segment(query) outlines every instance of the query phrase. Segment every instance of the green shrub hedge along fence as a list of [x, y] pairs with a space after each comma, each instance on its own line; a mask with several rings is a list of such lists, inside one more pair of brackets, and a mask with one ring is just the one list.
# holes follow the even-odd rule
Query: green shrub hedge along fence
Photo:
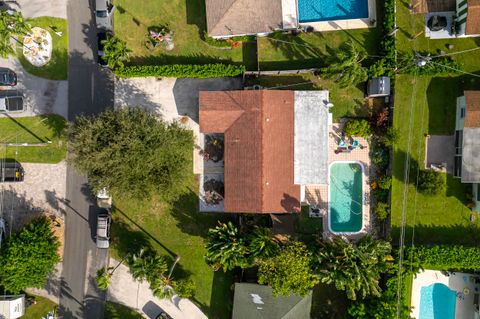
[[468, 247], [453, 245], [441, 245], [439, 246], [418, 246], [414, 248], [407, 249], [406, 254], [406, 258], [410, 259], [412, 253], [414, 254], [413, 259], [418, 265], [425, 269], [444, 270], [465, 270], [480, 269], [480, 248], [474, 247]]
[[200, 78], [223, 77], [231, 76], [232, 77], [241, 75], [246, 71], [245, 66], [241, 65], [230, 65], [219, 63], [215, 64], [195, 65], [172, 64], [170, 65], [156, 65], [134, 66], [127, 66], [122, 68], [118, 68], [114, 70], [115, 75], [121, 77], [143, 77], [147, 76], [166, 77], [177, 77]]

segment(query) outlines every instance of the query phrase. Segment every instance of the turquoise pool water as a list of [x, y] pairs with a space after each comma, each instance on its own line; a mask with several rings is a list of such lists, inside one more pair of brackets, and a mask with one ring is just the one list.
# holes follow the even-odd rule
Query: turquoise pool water
[[328, 21], [350, 19], [368, 18], [368, 0], [298, 0], [298, 5], [299, 23], [305, 23], [319, 21]]
[[330, 204], [329, 215], [330, 230], [334, 232], [357, 232], [361, 230], [363, 217], [363, 185], [362, 181], [363, 171], [362, 167], [359, 163], [337, 162], [330, 165], [330, 171], [329, 200]]
[[421, 288], [421, 293], [419, 319], [455, 319], [456, 292], [450, 289], [446, 285], [439, 283], [434, 284]]

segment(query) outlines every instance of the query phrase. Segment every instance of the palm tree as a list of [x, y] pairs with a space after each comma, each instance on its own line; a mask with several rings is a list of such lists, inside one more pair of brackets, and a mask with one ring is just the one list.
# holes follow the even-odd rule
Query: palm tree
[[208, 230], [208, 241], [206, 245], [207, 252], [205, 256], [206, 262], [216, 270], [223, 268], [224, 271], [231, 270], [237, 267], [247, 268], [251, 263], [249, 257], [248, 247], [246, 245], [244, 238], [241, 237], [237, 228], [229, 221], [227, 224], [219, 222], [218, 226]]
[[165, 276], [157, 276], [159, 277], [152, 278], [150, 282], [150, 288], [155, 296], [162, 299], [171, 298], [175, 293], [174, 289], [175, 283], [172, 278]]
[[356, 244], [350, 241], [344, 240], [340, 237], [336, 237], [330, 241], [319, 241], [320, 246], [313, 259], [316, 271], [320, 277], [320, 281], [327, 284], [334, 284], [338, 290], [343, 290], [347, 293], [347, 297], [352, 300], [356, 300], [358, 293], [363, 299], [368, 295], [380, 296], [381, 290], [379, 286], [380, 275], [387, 271], [387, 260], [391, 250], [391, 246], [388, 242], [381, 240], [374, 240], [370, 235], [362, 239]]
[[125, 62], [129, 62], [129, 53], [132, 51], [126, 47], [126, 42], [115, 36], [112, 36], [106, 40], [103, 40], [102, 43], [104, 46], [104, 56], [102, 57], [111, 69], [118, 67], [123, 67]]
[[113, 274], [113, 267], [104, 267], [97, 270], [96, 280], [98, 288], [102, 290], [107, 290], [110, 284], [110, 281]]
[[263, 227], [256, 227], [252, 233], [249, 237], [249, 250], [253, 258], [264, 258], [273, 257], [278, 251], [279, 247], [278, 243], [267, 228]]
[[23, 35], [29, 32], [31, 28], [29, 24], [25, 22], [24, 18], [22, 16], [19, 12], [9, 13], [6, 11], [0, 11], [0, 56], [4, 58], [8, 57], [10, 55], [15, 53], [15, 52], [12, 46], [11, 39], [15, 40], [16, 42], [20, 41], [16, 38], [20, 35]]
[[138, 254], [134, 254], [129, 261], [129, 265], [130, 271], [134, 279], [140, 281], [148, 280], [152, 277], [163, 275], [168, 269], [166, 259], [162, 256], [156, 255], [155, 253], [149, 250], [145, 249], [141, 249]]
[[366, 68], [362, 66], [362, 62], [367, 56], [365, 52], [361, 50], [359, 51], [351, 39], [341, 46], [334, 60], [328, 65], [330, 66], [321, 69], [321, 73], [327, 78], [333, 79], [338, 82], [342, 86], [347, 86], [356, 84], [367, 80], [368, 77]]

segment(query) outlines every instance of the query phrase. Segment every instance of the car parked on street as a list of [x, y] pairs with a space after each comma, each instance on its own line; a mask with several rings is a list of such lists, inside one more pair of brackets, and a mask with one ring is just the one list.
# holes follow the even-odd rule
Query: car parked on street
[[112, 20], [114, 7], [112, 4], [111, 0], [96, 0], [95, 3], [96, 4], [95, 9], [95, 16], [97, 28], [98, 29], [112, 30], [113, 28]]
[[0, 182], [20, 182], [24, 180], [24, 170], [20, 163], [16, 162], [6, 162], [0, 161]]
[[7, 68], [0, 68], [0, 86], [16, 86], [17, 82], [17, 76], [15, 72]]
[[104, 46], [103, 41], [108, 39], [109, 34], [105, 31], [99, 31], [97, 34], [97, 49], [98, 47], [97, 54], [97, 63], [103, 67], [107, 67], [107, 64], [103, 57], [105, 55], [104, 50]]
[[104, 249], [109, 248], [110, 230], [111, 220], [111, 210], [106, 208], [100, 208], [97, 217], [97, 221], [96, 242], [97, 248]]

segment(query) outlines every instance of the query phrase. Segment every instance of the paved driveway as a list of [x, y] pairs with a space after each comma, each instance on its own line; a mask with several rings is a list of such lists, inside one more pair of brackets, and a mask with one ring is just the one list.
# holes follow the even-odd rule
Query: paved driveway
[[24, 99], [25, 111], [20, 113], [11, 113], [11, 116], [17, 117], [30, 116], [41, 114], [55, 113], [67, 118], [68, 108], [68, 85], [67, 81], [54, 81], [41, 78], [32, 75], [24, 71], [19, 61], [14, 56], [7, 59], [0, 59], [0, 66], [11, 69], [16, 72], [18, 79], [18, 83], [16, 87], [8, 89], [16, 90], [23, 95]]
[[37, 17], [46, 16], [62, 18], [67, 19], [67, 0], [17, 0], [15, 1], [10, 1], [5, 3], [2, 8], [15, 10], [16, 11], [21, 11], [23, 16], [29, 18], [33, 18]]

